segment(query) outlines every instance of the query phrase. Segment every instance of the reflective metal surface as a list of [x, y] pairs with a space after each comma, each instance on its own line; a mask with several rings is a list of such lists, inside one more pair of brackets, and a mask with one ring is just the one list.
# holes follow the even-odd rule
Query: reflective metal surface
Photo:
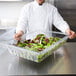
[[[3, 53], [0, 55], [0, 74], [3, 75], [41, 75], [56, 74], [69, 74], [76, 73], [76, 65], [75, 67], [76, 63], [75, 59], [76, 55], [75, 56], [76, 52], [76, 43], [66, 43], [65, 46], [62, 47], [58, 49], [55, 53], [56, 54], [53, 54], [47, 58], [42, 62], [40, 63], [36, 63], [31, 61], [25, 60], [27, 59], [20, 58], [16, 56], [10, 54], [7, 50]], [[64, 51], [64, 54], [60, 52], [57, 51]]]
[[64, 57], [65, 61], [64, 59], [66, 65], [68, 68], [70, 72], [70, 73], [75, 74], [76, 74], [76, 42], [71, 42], [73, 43], [68, 43], [65, 45], [65, 49], [64, 54], [65, 55]]

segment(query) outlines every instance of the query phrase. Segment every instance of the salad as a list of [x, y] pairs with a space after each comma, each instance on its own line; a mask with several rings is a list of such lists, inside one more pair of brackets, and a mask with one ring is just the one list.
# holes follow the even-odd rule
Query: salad
[[18, 44], [17, 42], [16, 46], [24, 48], [29, 50], [39, 52], [44, 50], [42, 49], [44, 49], [50, 46], [62, 38], [55, 37], [51, 37], [47, 38], [44, 34], [38, 34], [33, 40], [29, 39], [30, 40], [25, 40], [24, 42], [18, 41]]

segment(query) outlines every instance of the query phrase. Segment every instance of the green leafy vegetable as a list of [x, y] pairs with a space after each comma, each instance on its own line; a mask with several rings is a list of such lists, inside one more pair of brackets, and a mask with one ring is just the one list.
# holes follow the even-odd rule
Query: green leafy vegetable
[[46, 48], [50, 46], [62, 38], [54, 37], [47, 38], [44, 34], [38, 34], [33, 40], [29, 39], [30, 40], [26, 40], [23, 42], [18, 42], [17, 46], [22, 47], [29, 50], [38, 52], [41, 51]]

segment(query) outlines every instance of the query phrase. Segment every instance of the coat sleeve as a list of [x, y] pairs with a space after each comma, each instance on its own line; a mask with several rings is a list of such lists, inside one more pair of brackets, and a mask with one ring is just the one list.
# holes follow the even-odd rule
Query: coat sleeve
[[20, 16], [18, 21], [16, 29], [16, 33], [19, 31], [23, 31], [25, 34], [26, 30], [28, 21], [28, 12], [27, 14], [28, 9], [25, 5], [21, 10]]
[[54, 7], [53, 12], [53, 16], [52, 14], [53, 18], [53, 25], [58, 29], [64, 33], [65, 33], [65, 31], [69, 28], [70, 28], [67, 22], [66, 21], [65, 22], [63, 18], [59, 13], [56, 7]]

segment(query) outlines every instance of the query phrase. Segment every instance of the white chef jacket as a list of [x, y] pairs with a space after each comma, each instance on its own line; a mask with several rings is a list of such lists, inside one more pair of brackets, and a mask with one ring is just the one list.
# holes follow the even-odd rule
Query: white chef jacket
[[64, 33], [65, 33], [65, 30], [69, 28], [69, 26], [66, 21], [64, 21], [62, 17], [59, 13], [56, 7], [48, 3], [46, 3], [46, 2], [41, 5], [38, 4], [37, 1], [32, 1], [34, 2], [31, 2], [25, 5], [24, 6], [22, 9], [21, 14], [19, 18], [17, 26], [16, 31], [17, 32], [21, 30], [25, 33], [27, 30], [27, 32], [31, 32], [39, 30], [46, 31], [51, 31], [52, 29], [52, 24], [57, 28]]

